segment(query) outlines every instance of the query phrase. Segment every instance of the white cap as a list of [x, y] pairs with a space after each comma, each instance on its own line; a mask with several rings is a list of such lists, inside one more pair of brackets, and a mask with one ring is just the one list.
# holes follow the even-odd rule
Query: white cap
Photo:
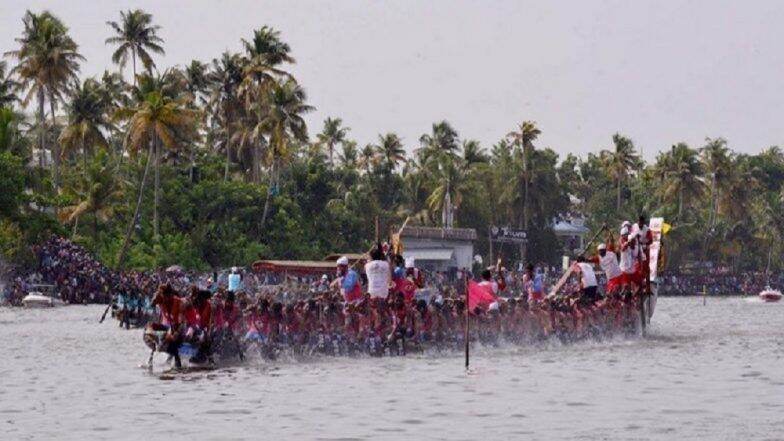
[[238, 267], [235, 266], [231, 268], [231, 271], [235, 273], [238, 271]]
[[627, 226], [623, 226], [625, 227], [621, 228], [620, 233], [621, 236], [625, 236], [629, 234], [629, 228]]
[[405, 268], [410, 269], [415, 267], [414, 260], [415, 259], [410, 258], [405, 260]]
[[602, 243], [598, 245], [597, 249], [600, 250], [606, 250], [607, 248], [606, 244]]
[[349, 264], [349, 260], [348, 259], [346, 256], [342, 256], [336, 262], [338, 266], [346, 266]]
[[323, 274], [321, 278], [323, 280], [328, 280], [328, 276], [325, 274]]
[[488, 307], [488, 311], [490, 312], [499, 310], [499, 304], [496, 300], [495, 302], [490, 303]]
[[631, 226], [631, 222], [627, 220], [628, 221], [623, 221], [622, 226], [622, 227], [625, 226]]

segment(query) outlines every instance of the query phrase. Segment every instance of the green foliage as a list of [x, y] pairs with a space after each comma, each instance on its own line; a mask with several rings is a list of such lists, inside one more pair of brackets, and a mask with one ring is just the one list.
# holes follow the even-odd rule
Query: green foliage
[[17, 157], [9, 152], [0, 152], [0, 189], [0, 216], [11, 217], [16, 215], [20, 204], [23, 198], [24, 184], [25, 180], [24, 171], [21, 160]]
[[[209, 62], [192, 61], [188, 66], [153, 73], [153, 56], [165, 54], [153, 16], [137, 9], [121, 13], [119, 22], [111, 22], [112, 61], [122, 68], [131, 63], [134, 75], [128, 85], [120, 73], [106, 73], [99, 79], [76, 80], [82, 58], [64, 23], [49, 12], [26, 12], [17, 48], [8, 53], [17, 63], [11, 68], [0, 62], [0, 253], [17, 263], [30, 259], [29, 246], [53, 233], [72, 236], [110, 266], [120, 265], [120, 255], [127, 250], [127, 266], [138, 269], [179, 265], [200, 269], [249, 264], [258, 258], [319, 259], [333, 252], [363, 252], [374, 238], [376, 218], [381, 239], [408, 217], [411, 225], [444, 226], [444, 222], [478, 230], [477, 252], [489, 255], [488, 228], [495, 225], [529, 229], [528, 247], [498, 246], [492, 251], [510, 265], [522, 259], [557, 264], [565, 248], [551, 228], [557, 219], [582, 216], [592, 231], [606, 223], [614, 233], [621, 222], [641, 214], [662, 216], [675, 227], [667, 239], [669, 265], [705, 260], [738, 268], [759, 268], [767, 264], [767, 256], [784, 252], [784, 153], [776, 146], [755, 155], [736, 154], [723, 138], [709, 138], [699, 149], [680, 142], [662, 151], [653, 164], [644, 163], [632, 139], [618, 133], [608, 139], [605, 148], [581, 158], [536, 145], [543, 131], [534, 121], [523, 121], [489, 149], [463, 136], [447, 121], [437, 122], [412, 145], [394, 132], [383, 130], [365, 145], [350, 138], [351, 129], [338, 117], [327, 118], [312, 142], [304, 115], [312, 110], [302, 85], [287, 71], [295, 61], [292, 50], [278, 31], [264, 25], [242, 40], [243, 53], [224, 53]], [[33, 104], [34, 119], [13, 109], [19, 99]], [[30, 159], [51, 155], [52, 171]]]

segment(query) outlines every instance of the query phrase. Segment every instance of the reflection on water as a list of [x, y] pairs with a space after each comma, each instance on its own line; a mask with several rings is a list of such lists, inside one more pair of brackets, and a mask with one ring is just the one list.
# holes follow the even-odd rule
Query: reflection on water
[[108, 323], [96, 324], [103, 308], [74, 306], [50, 310], [0, 310], [0, 333], [4, 350], [0, 362], [0, 431], [5, 439], [143, 439], [155, 436], [165, 440], [316, 439], [331, 440], [426, 439], [465, 440], [486, 439], [612, 439], [783, 439], [784, 429], [784, 304], [763, 304], [738, 298], [713, 300], [703, 307], [701, 298], [679, 299], [660, 299], [650, 337], [563, 345], [555, 343], [537, 347], [473, 348], [471, 372], [465, 373], [461, 354], [411, 356], [404, 358], [320, 358], [303, 361], [254, 362], [217, 370], [170, 377], [171, 381], [161, 381], [162, 355], [152, 376], [139, 367], [148, 357], [139, 331], [123, 331]]

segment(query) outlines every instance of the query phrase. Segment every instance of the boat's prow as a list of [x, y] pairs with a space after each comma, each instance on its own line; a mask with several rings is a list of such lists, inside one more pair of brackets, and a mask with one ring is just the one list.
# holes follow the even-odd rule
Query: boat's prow
[[781, 291], [772, 289], [768, 287], [758, 294], [759, 298], [765, 302], [777, 302], [781, 300], [782, 296]]

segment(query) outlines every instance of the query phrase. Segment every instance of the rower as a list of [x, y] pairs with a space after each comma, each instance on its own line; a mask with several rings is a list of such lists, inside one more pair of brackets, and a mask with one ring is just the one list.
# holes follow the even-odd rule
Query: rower
[[581, 295], [579, 301], [580, 306], [586, 307], [591, 306], [601, 298], [598, 292], [597, 278], [591, 264], [588, 263], [583, 255], [579, 255], [572, 270], [580, 276], [580, 281]]
[[152, 302], [153, 306], [158, 305], [161, 315], [161, 322], [158, 324], [152, 324], [151, 328], [155, 330], [163, 329], [167, 331], [164, 337], [165, 350], [170, 356], [174, 357], [175, 363], [175, 367], [181, 368], [181, 361], [179, 355], [179, 349], [182, 342], [182, 336], [181, 327], [183, 320], [183, 314], [182, 301], [176, 294], [174, 290], [169, 284], [160, 286]]
[[417, 288], [424, 288], [424, 277], [423, 273], [420, 269], [415, 267], [415, 263], [414, 259], [410, 258], [405, 260], [406, 277], [410, 279], [416, 284]]
[[386, 298], [389, 294], [391, 279], [391, 275], [389, 262], [385, 258], [381, 243], [379, 243], [370, 251], [370, 256], [371, 260], [365, 264], [364, 268], [368, 279], [368, 293], [373, 297]]
[[497, 297], [499, 290], [499, 283], [493, 280], [492, 273], [490, 268], [484, 270], [481, 274], [482, 281], [478, 284], [481, 286], [488, 287], [492, 290], [492, 294]]
[[347, 304], [356, 304], [362, 301], [363, 298], [362, 289], [359, 276], [357, 272], [349, 267], [349, 261], [346, 256], [342, 256], [337, 261], [337, 276], [331, 286], [339, 289]]
[[640, 258], [639, 247], [637, 246], [636, 235], [629, 234], [626, 239], [622, 241], [620, 259], [620, 267], [624, 274], [624, 289], [632, 291], [640, 287], [641, 278], [639, 273], [640, 269]]
[[541, 302], [544, 298], [544, 289], [543, 276], [541, 272], [535, 272], [535, 268], [533, 264], [529, 263], [526, 266], [525, 272], [523, 276], [523, 284], [525, 292], [528, 298], [528, 303]]
[[606, 295], [613, 294], [620, 290], [624, 281], [623, 272], [618, 263], [618, 258], [613, 249], [612, 242], [610, 242], [610, 247], [603, 243], [597, 246], [597, 255], [589, 260], [591, 262], [599, 265], [605, 273], [607, 280], [605, 291]]
[[645, 215], [639, 215], [638, 222], [633, 225], [631, 232], [636, 235], [642, 256], [640, 260], [642, 260], [641, 271], [641, 276], [645, 286], [646, 291], [649, 291], [649, 283], [650, 269], [648, 263], [650, 259], [650, 246], [653, 241], [653, 235], [649, 227]]

